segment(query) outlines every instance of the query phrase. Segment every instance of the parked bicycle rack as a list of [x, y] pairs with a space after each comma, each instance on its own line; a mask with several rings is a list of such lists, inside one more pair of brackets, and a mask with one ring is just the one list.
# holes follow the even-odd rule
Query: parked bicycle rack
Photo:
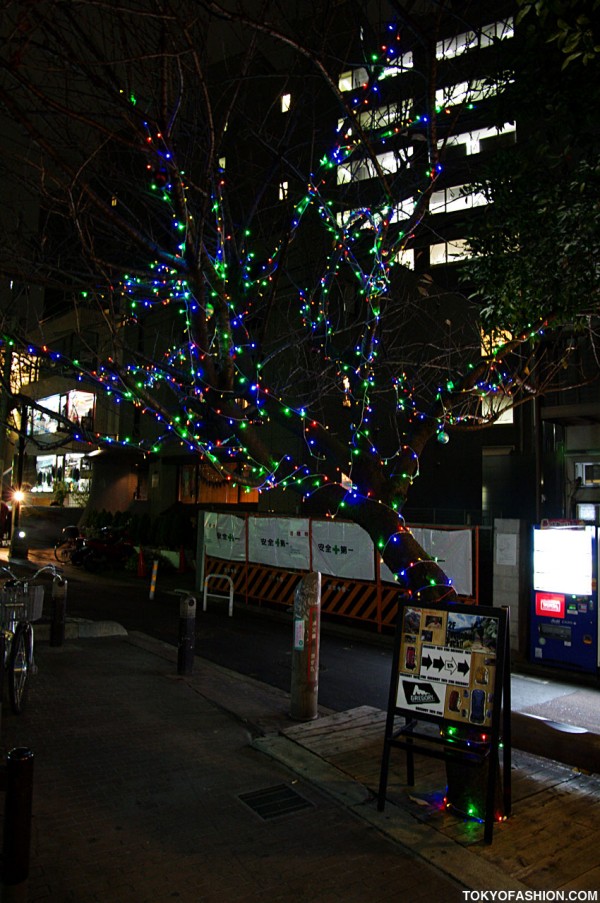
[[225, 599], [228, 597], [219, 593], [208, 593], [208, 584], [210, 579], [227, 580], [229, 585], [228, 608], [229, 616], [233, 616], [233, 596], [234, 590], [233, 581], [231, 577], [227, 575], [217, 574], [208, 574], [204, 580], [203, 599], [203, 611], [207, 612], [207, 598]]

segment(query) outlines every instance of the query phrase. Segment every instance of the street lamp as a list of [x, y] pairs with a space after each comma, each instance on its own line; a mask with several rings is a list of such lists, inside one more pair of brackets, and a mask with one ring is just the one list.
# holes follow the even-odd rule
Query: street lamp
[[26, 559], [28, 555], [28, 549], [26, 539], [26, 531], [20, 528], [20, 519], [21, 507], [25, 497], [25, 493], [20, 489], [15, 489], [12, 495], [12, 517], [10, 547], [9, 557], [24, 558]]
[[13, 503], [11, 536], [9, 557], [28, 558], [28, 550], [25, 531], [20, 529], [20, 516], [22, 504], [25, 498], [25, 494], [22, 490], [26, 435], [27, 413], [26, 405], [21, 406], [21, 428], [19, 434], [17, 461], [16, 486], [12, 496]]

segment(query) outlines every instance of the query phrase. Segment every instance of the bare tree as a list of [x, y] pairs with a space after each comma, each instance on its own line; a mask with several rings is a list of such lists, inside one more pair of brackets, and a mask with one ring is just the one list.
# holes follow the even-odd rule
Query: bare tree
[[[151, 424], [137, 436], [120, 434], [118, 442], [153, 452], [172, 442], [183, 445], [226, 479], [263, 491], [280, 487], [321, 498], [321, 508], [364, 526], [404, 589], [425, 600], [454, 595], [444, 574], [415, 541], [401, 514], [427, 442], [491, 424], [506, 406], [517, 405], [551, 388], [565, 361], [538, 341], [553, 312], [518, 333], [489, 334], [485, 349], [476, 304], [403, 266], [404, 251], [432, 226], [428, 211], [443, 173], [445, 150], [475, 98], [488, 90], [481, 75], [462, 61], [461, 97], [444, 96], [435, 50], [453, 5], [443, 2], [355, 2], [342, 6], [325, 0], [303, 3], [195, 0], [80, 0], [21, 4], [4, 0], [0, 90], [5, 206], [0, 271], [14, 286], [39, 287], [56, 315], [47, 320], [34, 305], [4, 310], [4, 342], [41, 357], [47, 366], [104, 390], [110, 399], [130, 405]], [[80, 340], [77, 355], [58, 352], [50, 340], [60, 313]], [[456, 19], [455, 32], [471, 31], [474, 47], [483, 32]], [[80, 432], [80, 438], [102, 444], [104, 437]]]

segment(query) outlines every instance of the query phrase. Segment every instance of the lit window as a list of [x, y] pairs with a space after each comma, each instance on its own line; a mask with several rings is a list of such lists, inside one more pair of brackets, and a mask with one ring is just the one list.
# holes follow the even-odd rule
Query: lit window
[[281, 96], [281, 112], [285, 113], [289, 111], [291, 107], [291, 94], [287, 93]]
[[[382, 105], [372, 110], [365, 111], [360, 113], [356, 116], [357, 121], [363, 129], [380, 129], [392, 125], [397, 126], [401, 126], [408, 123], [413, 104], [413, 100], [406, 100], [402, 105], [394, 104]], [[338, 120], [338, 131], [342, 130], [347, 120]], [[344, 134], [352, 135], [351, 129]]]
[[437, 43], [436, 48], [436, 55], [438, 59], [449, 59], [460, 55], [478, 47], [483, 48], [489, 46], [496, 40], [505, 40], [514, 37], [514, 24], [511, 16], [505, 20], [494, 22], [483, 27], [480, 32], [471, 31], [454, 36]]
[[340, 91], [349, 91], [368, 83], [368, 74], [367, 70], [361, 67], [356, 69], [345, 72], [339, 75], [338, 86]]
[[494, 425], [505, 424], [512, 424], [514, 421], [514, 415], [512, 398], [501, 392], [491, 393], [481, 399], [481, 416], [487, 420], [493, 419]]
[[415, 253], [413, 249], [401, 249], [396, 255], [395, 259], [399, 264], [412, 270], [414, 270], [415, 262]]
[[393, 208], [389, 217], [390, 223], [401, 222], [410, 218], [414, 211], [415, 206], [415, 202], [412, 197], [401, 202]]
[[378, 211], [371, 211], [367, 208], [361, 208], [354, 210], [339, 211], [336, 215], [336, 222], [339, 227], [348, 231], [353, 228], [357, 228], [363, 230], [380, 230], [384, 220], [389, 221], [389, 215], [386, 210], [385, 218], [383, 213]]
[[219, 167], [221, 170], [225, 170], [226, 166], [226, 156], [225, 158], [224, 156], [219, 158], [218, 163]]
[[279, 186], [279, 200], [286, 200], [288, 197], [288, 193], [289, 185], [288, 181], [282, 181]]
[[[362, 181], [367, 179], [378, 178], [379, 174], [372, 159], [354, 160], [337, 168], [337, 184], [344, 184], [354, 181]], [[378, 154], [376, 158], [381, 171], [385, 175], [395, 174], [408, 165], [409, 159], [412, 155], [412, 146], [402, 149]]]
[[431, 214], [449, 213], [450, 212], [461, 211], [489, 203], [488, 199], [483, 192], [473, 192], [469, 191], [466, 185], [455, 186], [435, 192], [431, 195], [430, 210]]
[[352, 71], [346, 71], [348, 72], [341, 73], [338, 80], [338, 87], [341, 92], [349, 91], [352, 90]]
[[475, 103], [496, 96], [501, 90], [499, 83], [490, 83], [486, 80], [481, 79], [470, 82], [463, 82], [447, 86], [436, 91], [436, 106], [441, 109], [466, 103]]
[[482, 357], [496, 356], [500, 348], [504, 345], [512, 341], [514, 337], [512, 333], [501, 329], [495, 329], [491, 331], [481, 330], [481, 353]]
[[[341, 73], [338, 79], [338, 86], [340, 91], [344, 92], [351, 91], [359, 87], [367, 84], [369, 80], [369, 73], [363, 66], [358, 68]], [[412, 52], [408, 51], [398, 56], [392, 65], [387, 66], [379, 76], [379, 80], [393, 77], [413, 68], [413, 57]]]
[[386, 67], [383, 72], [381, 78], [386, 78], [393, 77], [399, 73], [413, 68], [413, 57], [412, 52], [408, 51], [400, 55], [396, 61], [395, 65]]
[[[502, 139], [508, 139], [506, 143], [514, 143], [516, 135], [516, 127], [514, 123], [506, 123], [500, 128], [493, 127], [475, 130], [471, 132], [455, 135], [447, 139], [446, 144], [447, 148], [460, 146], [464, 146], [466, 155], [472, 155], [477, 154], [491, 146], [495, 140]], [[441, 148], [442, 142], [439, 143]]]
[[429, 247], [430, 261], [430, 266], [443, 265], [456, 262], [470, 256], [470, 252], [466, 240], [462, 239], [457, 239], [452, 241], [433, 244]]

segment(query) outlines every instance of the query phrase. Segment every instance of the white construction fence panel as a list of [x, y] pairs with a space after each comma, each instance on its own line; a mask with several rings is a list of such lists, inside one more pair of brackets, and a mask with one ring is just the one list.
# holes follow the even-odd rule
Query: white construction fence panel
[[323, 574], [349, 579], [371, 581], [375, 579], [375, 566], [372, 540], [363, 528], [351, 522], [315, 520], [312, 523], [312, 554], [313, 570], [319, 571]]
[[[205, 549], [208, 556], [235, 561], [245, 561], [248, 548], [248, 562], [282, 568], [307, 571], [311, 569], [330, 576], [367, 581], [375, 580], [374, 547], [368, 534], [358, 525], [346, 521], [312, 520], [306, 518], [266, 517], [250, 516], [247, 520], [233, 515], [205, 512]], [[437, 560], [459, 595], [473, 596], [473, 539], [471, 530], [447, 530], [413, 527], [411, 531], [424, 550]], [[394, 583], [396, 578], [382, 560], [379, 573], [382, 581]]]
[[[411, 531], [417, 541], [430, 556], [435, 558], [459, 595], [468, 596], [473, 596], [473, 563], [472, 530], [439, 530], [428, 528], [411, 527]], [[381, 562], [380, 576], [384, 582], [396, 582], [393, 574], [385, 564]]]
[[261, 517], [250, 516], [248, 520], [249, 537], [248, 542], [248, 561], [283, 568], [310, 570], [309, 518]]
[[204, 533], [205, 551], [208, 556], [225, 559], [231, 561], [246, 561], [246, 523], [245, 519], [233, 515], [205, 512], [204, 517]]

